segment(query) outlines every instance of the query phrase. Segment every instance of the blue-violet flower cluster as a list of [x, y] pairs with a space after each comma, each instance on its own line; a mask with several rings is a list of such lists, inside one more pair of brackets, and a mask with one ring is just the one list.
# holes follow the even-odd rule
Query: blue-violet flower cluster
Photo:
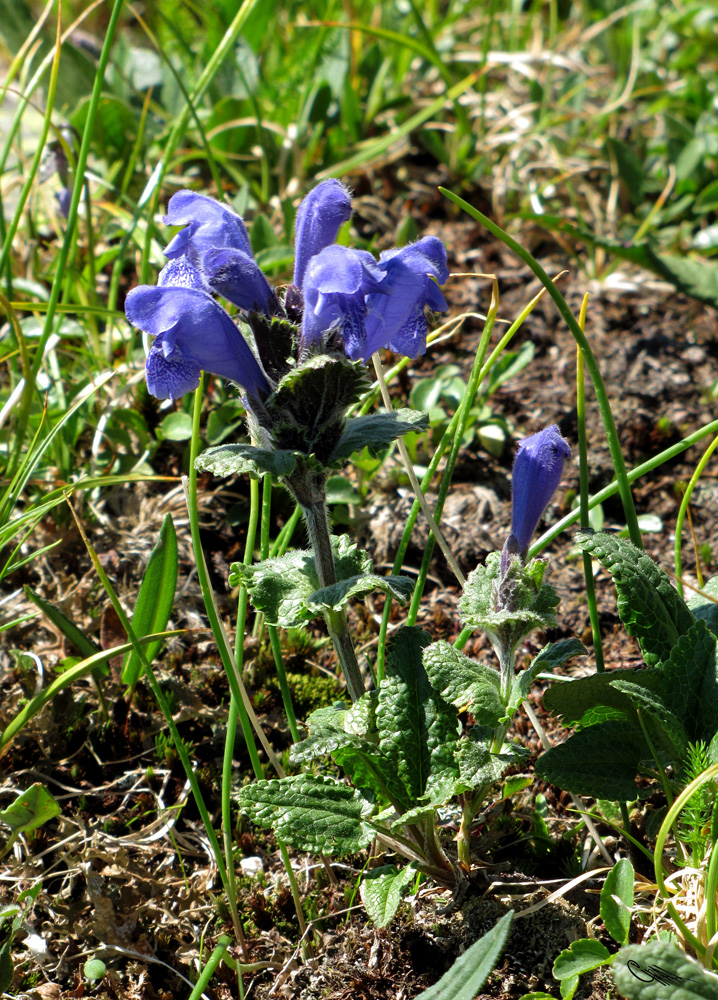
[[[164, 249], [168, 262], [159, 274], [157, 286], [138, 286], [128, 293], [124, 309], [130, 322], [155, 338], [147, 356], [146, 375], [149, 392], [160, 398], [176, 399], [197, 387], [202, 369], [238, 383], [261, 410], [261, 402], [273, 393], [287, 370], [287, 344], [295, 365], [318, 353], [337, 351], [352, 361], [365, 361], [382, 346], [412, 358], [425, 351], [427, 330], [425, 307], [441, 312], [448, 308], [439, 286], [449, 278], [445, 247], [437, 237], [427, 236], [412, 245], [382, 253], [378, 261], [369, 253], [336, 244], [338, 230], [351, 216], [351, 199], [347, 188], [337, 180], [326, 180], [314, 188], [299, 205], [296, 218], [294, 282], [280, 299], [256, 263], [243, 219], [224, 204], [191, 191], [180, 191], [171, 197], [164, 223], [183, 227]], [[219, 295], [235, 305], [252, 332], [254, 344], [250, 346], [235, 321], [214, 298]], [[286, 325], [293, 331], [287, 342]]]

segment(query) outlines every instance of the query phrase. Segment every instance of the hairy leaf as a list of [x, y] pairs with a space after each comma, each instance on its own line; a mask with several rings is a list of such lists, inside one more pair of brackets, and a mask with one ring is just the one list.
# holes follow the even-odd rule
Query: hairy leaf
[[662, 670], [670, 696], [671, 706], [684, 722], [690, 739], [694, 741], [701, 739], [710, 740], [718, 729], [718, 686], [716, 674], [716, 638], [705, 621], [698, 620], [674, 645], [667, 660], [662, 665]]
[[226, 444], [206, 449], [196, 458], [195, 466], [198, 471], [206, 471], [222, 478], [237, 475], [248, 475], [254, 478], [260, 478], [268, 474], [278, 477], [288, 476], [295, 470], [296, 458], [293, 452], [288, 450], [271, 450], [243, 444]]
[[616, 801], [632, 801], [636, 798], [637, 788], [634, 780], [641, 761], [649, 757], [650, 753], [642, 737], [630, 722], [611, 721], [588, 727], [569, 737], [564, 743], [550, 749], [537, 762], [536, 773], [544, 780], [576, 794]]
[[313, 612], [314, 617], [328, 610], [342, 610], [351, 599], [363, 597], [372, 592], [380, 592], [396, 600], [402, 606], [406, 604], [413, 592], [415, 581], [407, 576], [381, 576], [371, 573], [340, 581], [330, 586], [315, 591], [305, 603], [306, 610]]
[[508, 769], [515, 764], [524, 762], [529, 754], [526, 748], [511, 742], [505, 742], [497, 754], [491, 751], [494, 734], [491, 729], [483, 727], [474, 727], [467, 735], [459, 740], [456, 752], [456, 758], [459, 768], [459, 777], [466, 790], [473, 790], [500, 780]]
[[718, 977], [707, 972], [699, 963], [692, 959], [673, 941], [663, 941], [655, 938], [643, 945], [630, 945], [622, 948], [614, 958], [612, 972], [618, 991], [629, 1000], [718, 1000]]
[[692, 596], [687, 602], [688, 607], [696, 618], [704, 620], [709, 628], [714, 634], [718, 636], [718, 576], [714, 576], [704, 584], [701, 592]]
[[603, 533], [578, 532], [576, 536], [579, 545], [601, 563], [613, 576], [617, 594], [618, 613], [629, 634], [637, 638], [646, 664], [652, 666], [668, 658], [679, 637], [690, 629], [695, 619], [667, 576], [652, 559], [626, 539]]
[[347, 460], [353, 454], [367, 447], [373, 455], [399, 437], [413, 431], [425, 431], [429, 426], [428, 414], [412, 409], [399, 409], [388, 412], [378, 412], [348, 419], [344, 431], [329, 460], [331, 463]]
[[380, 928], [388, 926], [394, 917], [404, 895], [416, 876], [416, 870], [409, 865], [399, 870], [393, 865], [385, 865], [366, 873], [360, 887], [361, 897], [368, 914], [374, 925]]
[[499, 720], [505, 713], [505, 707], [500, 696], [500, 680], [497, 671], [462, 654], [448, 642], [440, 641], [425, 648], [423, 656], [424, 666], [431, 683], [444, 699], [450, 702], [460, 710], [470, 709], [479, 725], [496, 726]]
[[298, 849], [315, 853], [322, 852], [329, 855], [343, 855], [353, 853], [366, 846], [374, 836], [374, 832], [365, 821], [372, 808], [372, 803], [363, 796], [360, 791], [329, 777], [299, 775], [280, 779], [257, 781], [241, 789], [238, 797], [240, 807], [254, 823], [273, 829], [278, 838]]
[[574, 638], [570, 638], [554, 643], [548, 643], [534, 659], [529, 667], [516, 675], [513, 681], [509, 701], [506, 712], [507, 716], [512, 716], [518, 709], [520, 705], [528, 696], [532, 684], [536, 676], [542, 672], [550, 672], [575, 656], [586, 655], [586, 649], [580, 641]]
[[630, 699], [613, 685], [614, 680], [636, 684], [658, 693], [663, 691], [664, 681], [659, 671], [640, 668], [631, 668], [605, 672], [551, 685], [543, 695], [543, 705], [550, 713], [560, 716], [565, 724], [578, 723], [585, 724], [587, 712], [599, 706], [603, 706], [620, 711], [629, 719], [636, 719], [635, 710]]
[[[683, 756], [688, 742], [688, 736], [686, 729], [669, 707], [668, 700], [663, 694], [619, 678], [612, 681], [611, 687], [625, 695], [631, 702], [634, 708], [647, 714], [654, 723], [651, 729], [651, 737], [655, 747], [668, 755], [669, 759], [674, 760]], [[644, 716], [644, 724], [650, 721]]]
[[456, 709], [445, 701], [432, 687], [422, 661], [422, 653], [431, 638], [418, 627], [403, 627], [393, 638], [388, 647], [385, 679], [379, 690], [376, 716], [381, 748], [392, 761], [410, 797], [416, 801], [436, 783], [453, 779], [458, 775], [452, 751], [458, 736], [458, 721]]
[[473, 1000], [496, 965], [507, 941], [514, 912], [510, 910], [499, 919], [493, 928], [476, 941], [456, 960], [452, 966], [437, 983], [417, 996], [414, 1000]]

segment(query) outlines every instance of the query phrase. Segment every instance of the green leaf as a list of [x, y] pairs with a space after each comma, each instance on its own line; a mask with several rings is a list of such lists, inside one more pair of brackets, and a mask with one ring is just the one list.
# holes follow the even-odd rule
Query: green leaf
[[454, 781], [458, 774], [453, 754], [458, 735], [458, 716], [455, 708], [447, 703], [432, 687], [422, 661], [422, 653], [431, 638], [418, 627], [404, 627], [395, 634], [388, 646], [385, 679], [379, 689], [376, 717], [381, 749], [390, 758], [410, 797], [416, 801], [438, 783], [445, 785]]
[[669, 658], [671, 650], [680, 636], [689, 630], [695, 621], [692, 614], [673, 586], [669, 578], [653, 560], [629, 541], [604, 533], [589, 533], [579, 532], [576, 536], [579, 545], [606, 568], [613, 577], [617, 593], [618, 613], [629, 634], [637, 638], [646, 664], [652, 666]]
[[344, 431], [346, 408], [358, 400], [368, 384], [365, 364], [361, 362], [352, 362], [345, 356], [321, 354], [313, 356], [287, 373], [280, 381], [275, 391], [265, 404], [273, 419], [273, 437], [278, 448], [308, 454], [315, 454], [318, 461], [325, 465], [334, 460], [332, 456]]
[[570, 976], [560, 981], [560, 993], [562, 1000], [573, 1000], [577, 988], [579, 984], [579, 978], [578, 974], [573, 976]]
[[534, 659], [529, 667], [518, 674], [513, 678], [509, 702], [506, 709], [506, 713], [510, 718], [517, 711], [520, 705], [528, 696], [533, 682], [538, 674], [542, 672], [551, 672], [556, 668], [575, 656], [586, 655], [586, 649], [580, 641], [574, 638], [570, 638], [554, 643], [548, 643]]
[[192, 436], [192, 419], [190, 414], [179, 411], [170, 413], [160, 422], [160, 430], [165, 439], [172, 441], [184, 441], [189, 440]]
[[[86, 637], [82, 631], [61, 611], [34, 591], [28, 585], [24, 585], [25, 594], [49, 619], [61, 632], [70, 643], [86, 658], [99, 652], [98, 647]], [[98, 682], [109, 673], [109, 668], [106, 664], [93, 670], [93, 675]]]
[[229, 580], [231, 587], [241, 582], [246, 586], [255, 608], [265, 614], [268, 622], [285, 628], [295, 627], [322, 615], [328, 610], [340, 610], [353, 598], [378, 590], [405, 604], [413, 589], [413, 581], [404, 577], [383, 577], [371, 574], [371, 559], [344, 535], [331, 538], [337, 583], [327, 588], [320, 588], [314, 555], [305, 550], [294, 550], [282, 556], [249, 566], [239, 563], [232, 564]]
[[[611, 687], [625, 695], [629, 699], [636, 710], [641, 710], [656, 721], [651, 730], [652, 740], [659, 750], [663, 750], [671, 760], [683, 757], [688, 743], [688, 735], [684, 726], [668, 706], [667, 700], [662, 694], [650, 690], [640, 685], [619, 678], [612, 681]], [[648, 721], [644, 717], [644, 723]]]
[[103, 978], [107, 975], [107, 969], [105, 964], [102, 960], [94, 958], [86, 961], [83, 968], [83, 973], [86, 979], [93, 981], [99, 980]]
[[416, 877], [416, 871], [410, 865], [399, 870], [393, 865], [385, 865], [366, 873], [360, 887], [361, 897], [369, 917], [376, 927], [382, 928], [388, 926], [394, 917], [405, 893]]
[[531, 219], [544, 228], [558, 232], [588, 244], [608, 251], [621, 259], [627, 260], [657, 274], [675, 286], [678, 290], [715, 306], [718, 302], [718, 265], [704, 258], [668, 254], [657, 251], [653, 240], [626, 242], [601, 238], [589, 230], [569, 224], [559, 217], [546, 214], [536, 215], [525, 213], [522, 218]]
[[[714, 634], [718, 635], [718, 576], [714, 576], [704, 584], [701, 592], [692, 596], [687, 603], [688, 607], [696, 618], [704, 620], [709, 628]], [[712, 596], [713, 600], [709, 600]]]
[[600, 899], [600, 914], [607, 931], [615, 941], [622, 945], [627, 944], [629, 935], [631, 919], [631, 910], [634, 900], [634, 870], [630, 861], [626, 858], [622, 858], [614, 866], [609, 873], [601, 890]]
[[315, 591], [304, 603], [305, 608], [312, 613], [310, 617], [316, 617], [327, 611], [339, 611], [352, 599], [361, 598], [372, 592], [380, 592], [393, 599], [403, 606], [407, 603], [414, 589], [415, 581], [407, 576], [389, 576], [385, 577], [370, 573], [340, 581], [328, 587]]
[[413, 431], [425, 431], [429, 425], [428, 415], [419, 411], [405, 408], [386, 412], [378, 412], [348, 419], [341, 437], [329, 459], [331, 463], [347, 460], [353, 454], [367, 447], [372, 456], [399, 437]]
[[433, 687], [446, 700], [460, 710], [470, 709], [478, 724], [484, 726], [496, 726], [499, 719], [505, 715], [505, 707], [500, 695], [500, 679], [497, 671], [462, 654], [448, 642], [440, 641], [431, 645], [424, 650], [423, 659], [425, 670]]
[[[132, 628], [137, 638], [164, 631], [170, 618], [176, 589], [178, 568], [178, 552], [176, 535], [171, 515], [167, 514], [162, 525], [158, 541], [151, 554], [143, 576], [132, 620]], [[134, 648], [126, 658], [122, 673], [122, 682], [133, 688], [142, 670], [142, 663]], [[157, 640], [144, 646], [144, 652], [148, 662], [152, 662], [162, 644], [162, 640]]]
[[514, 912], [510, 909], [496, 924], [493, 928], [475, 942], [456, 960], [452, 966], [437, 983], [417, 996], [414, 1000], [473, 1000], [496, 965], [505, 946], [509, 933]]
[[240, 807], [252, 821], [261, 826], [272, 828], [278, 838], [298, 849], [314, 853], [324, 852], [329, 855], [344, 855], [356, 852], [369, 844], [375, 833], [365, 820], [373, 805], [358, 790], [329, 777], [300, 775], [280, 779], [256, 781], [240, 790], [238, 797]]
[[536, 763], [536, 772], [543, 780], [577, 794], [614, 801], [633, 801], [638, 793], [634, 779], [641, 761], [649, 757], [650, 753], [642, 737], [630, 723], [616, 720], [590, 726], [569, 737], [564, 743], [550, 749]]
[[259, 478], [268, 474], [278, 477], [288, 476], [295, 470], [296, 458], [292, 451], [263, 449], [249, 445], [230, 444], [221, 445], [207, 449], [196, 459], [195, 466], [198, 471], [207, 471], [217, 476], [226, 477], [237, 475], [249, 475], [253, 478]]
[[0, 822], [10, 827], [11, 835], [0, 853], [0, 857], [4, 856], [10, 849], [20, 835], [34, 830], [61, 813], [60, 806], [42, 784], [35, 783], [18, 797], [5, 809], [0, 812]]
[[578, 723], [585, 724], [587, 713], [598, 706], [606, 706], [621, 712], [629, 719], [636, 720], [635, 710], [630, 699], [614, 685], [613, 681], [631, 682], [658, 693], [663, 691], [664, 681], [660, 671], [640, 668], [631, 668], [615, 671], [609, 671], [551, 685], [543, 695], [543, 706], [553, 714], [561, 717], [564, 724]]
[[642, 166], [633, 147], [621, 140], [608, 136], [605, 140], [605, 145], [608, 153], [615, 161], [618, 175], [623, 184], [623, 189], [632, 206], [635, 207], [640, 204], [643, 198], [643, 189], [644, 175]]
[[612, 971], [616, 987], [627, 1000], [718, 1000], [718, 978], [708, 972], [697, 962], [690, 958], [673, 942], [653, 939], [644, 945], [630, 945], [622, 948], [614, 958]]
[[0, 950], [0, 994], [4, 994], [9, 992], [13, 981], [14, 969], [11, 954], [12, 939], [6, 941]]
[[494, 731], [487, 727], [475, 727], [470, 730], [466, 737], [462, 737], [458, 742], [456, 753], [460, 781], [467, 790], [474, 790], [500, 780], [511, 766], [518, 763], [525, 763], [529, 753], [527, 749], [511, 742], [504, 742], [499, 753], [492, 753], [491, 748], [494, 737]]
[[661, 668], [670, 696], [671, 706], [684, 722], [690, 738], [694, 742], [700, 739], [710, 740], [718, 729], [718, 693], [716, 655], [717, 639], [704, 620], [697, 620], [676, 643]]
[[611, 960], [611, 955], [607, 948], [598, 941], [591, 939], [580, 939], [573, 942], [568, 949], [561, 952], [556, 959], [553, 966], [553, 974], [556, 979], [561, 980], [580, 975], [598, 968]]

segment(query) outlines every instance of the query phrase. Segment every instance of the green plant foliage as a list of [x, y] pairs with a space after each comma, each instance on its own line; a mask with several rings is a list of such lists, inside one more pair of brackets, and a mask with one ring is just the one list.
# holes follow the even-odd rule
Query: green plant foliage
[[0, 853], [2, 857], [7, 853], [20, 835], [29, 833], [60, 814], [61, 810], [59, 804], [40, 782], [34, 784], [19, 796], [6, 808], [0, 812], [0, 822], [10, 827], [11, 835]]
[[331, 538], [337, 583], [321, 589], [316, 567], [315, 558], [309, 551], [293, 550], [283, 556], [250, 566], [239, 563], [232, 563], [229, 580], [231, 587], [241, 582], [246, 586], [255, 607], [265, 615], [268, 622], [288, 629], [322, 616], [326, 610], [335, 611], [343, 609], [351, 599], [377, 591], [390, 595], [404, 605], [413, 591], [413, 581], [408, 577], [383, 577], [372, 573], [372, 560], [343, 534]]
[[[171, 614], [176, 590], [178, 567], [177, 539], [171, 515], [166, 514], [157, 543], [151, 553], [141, 584], [131, 624], [136, 637], [142, 637], [165, 630]], [[134, 648], [126, 657], [122, 673], [122, 682], [133, 688], [142, 671], [142, 662]], [[146, 645], [143, 651], [147, 660], [151, 663], [162, 645], [162, 640], [157, 640]]]
[[227, 444], [206, 449], [197, 459], [195, 464], [198, 471], [210, 472], [214, 475], [224, 477], [239, 475], [248, 475], [258, 479], [268, 474], [277, 477], [290, 475], [296, 467], [296, 457], [291, 451], [262, 449], [251, 445], [235, 444]]
[[607, 535], [579, 533], [579, 543], [606, 566], [613, 575], [617, 593], [619, 613], [628, 633], [637, 637], [649, 668], [606, 672], [551, 687], [544, 697], [544, 705], [568, 723], [584, 727], [564, 743], [545, 752], [536, 769], [545, 780], [553, 781], [574, 792], [601, 798], [634, 800], [637, 790], [630, 777], [647, 769], [656, 752], [680, 770], [689, 744], [712, 740], [718, 727], [718, 670], [716, 656], [717, 639], [702, 619], [696, 619], [657, 564], [626, 540]]
[[617, 988], [627, 1000], [718, 1000], [718, 977], [708, 972], [698, 963], [690, 958], [674, 942], [654, 939], [643, 945], [630, 945], [621, 949], [613, 960], [612, 971]]
[[391, 923], [406, 892], [416, 877], [416, 870], [410, 865], [398, 870], [394, 865], [385, 865], [365, 873], [360, 889], [361, 897], [369, 917], [378, 928], [386, 927]]
[[622, 945], [626, 945], [628, 941], [631, 919], [631, 910], [634, 899], [634, 870], [630, 861], [623, 857], [614, 866], [609, 873], [601, 890], [600, 903], [600, 914], [606, 928], [611, 937]]
[[417, 996], [415, 1000], [473, 1000], [496, 965], [506, 945], [514, 912], [510, 910], [500, 919], [493, 928], [472, 944], [436, 984]]
[[331, 464], [347, 460], [353, 454], [367, 448], [374, 458], [384, 448], [398, 438], [411, 432], [422, 431], [428, 427], [428, 419], [425, 413], [410, 409], [403, 408], [387, 412], [380, 412], [349, 418], [339, 441], [329, 457]]

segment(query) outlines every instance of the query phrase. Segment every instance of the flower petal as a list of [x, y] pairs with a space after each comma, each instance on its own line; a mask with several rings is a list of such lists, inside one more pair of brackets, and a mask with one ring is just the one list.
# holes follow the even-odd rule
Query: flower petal
[[185, 256], [169, 260], [159, 274], [157, 280], [158, 286], [176, 286], [201, 289], [206, 290], [206, 284], [201, 273]]
[[426, 346], [427, 325], [424, 310], [427, 305], [435, 311], [445, 311], [448, 307], [443, 295], [433, 278], [441, 282], [447, 280], [449, 273], [444, 245], [439, 239], [430, 236], [402, 249], [382, 253], [379, 266], [387, 275], [381, 289], [389, 295], [371, 295], [367, 301], [368, 311], [366, 325], [366, 359], [380, 347], [387, 347], [412, 359], [425, 352]]
[[570, 457], [571, 450], [556, 425], [551, 425], [538, 433], [526, 438], [521, 442], [514, 462], [512, 482], [512, 526], [511, 533], [515, 539], [518, 551], [523, 556], [528, 548], [543, 513], [560, 482], [565, 459]]
[[162, 349], [155, 343], [150, 348], [146, 361], [145, 375], [148, 390], [151, 394], [160, 399], [168, 398], [174, 400], [196, 389], [199, 384], [201, 369], [195, 360], [183, 357], [178, 350], [166, 357]]
[[301, 288], [310, 259], [321, 251], [335, 242], [340, 226], [351, 217], [351, 195], [347, 188], [335, 178], [320, 182], [301, 202], [297, 211], [295, 226], [295, 259], [294, 284]]
[[175, 193], [170, 199], [167, 212], [163, 220], [166, 225], [186, 225], [188, 229], [183, 230], [172, 239], [165, 250], [165, 255], [170, 258], [186, 254], [190, 248], [200, 256], [210, 249], [230, 247], [240, 250], [251, 256], [252, 252], [250, 241], [242, 218], [227, 206], [214, 199], [189, 190], [184, 190]]
[[242, 251], [234, 249], [217, 249], [206, 252], [202, 261], [204, 273], [214, 291], [223, 296], [246, 312], [256, 311], [269, 314], [277, 310], [278, 304], [274, 291], [252, 256]]
[[153, 346], [175, 367], [169, 374], [154, 354], [148, 373], [163, 393], [162, 398], [169, 395], [176, 399], [176, 378], [188, 379], [191, 365], [239, 383], [247, 393], [254, 396], [269, 390], [268, 382], [252, 352], [229, 315], [204, 291], [193, 287], [165, 286], [139, 286], [128, 293], [125, 304], [126, 317], [134, 325], [157, 338]]
[[329, 330], [346, 324], [353, 353], [347, 352], [351, 358], [359, 357], [364, 340], [363, 320], [366, 313], [366, 296], [371, 293], [379, 293], [383, 286], [377, 264], [371, 254], [341, 246], [335, 245], [324, 249], [310, 259], [303, 281], [304, 310], [302, 329], [302, 339], [305, 344], [319, 343]]

